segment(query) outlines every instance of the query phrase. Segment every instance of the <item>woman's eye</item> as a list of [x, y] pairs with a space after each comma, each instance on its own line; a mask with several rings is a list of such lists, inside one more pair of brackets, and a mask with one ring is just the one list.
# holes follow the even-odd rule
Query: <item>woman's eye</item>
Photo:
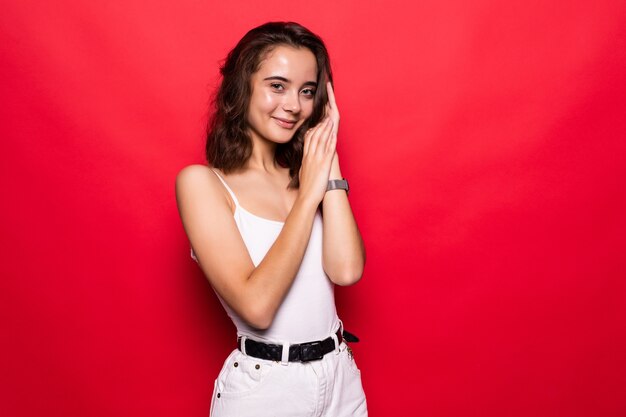
[[311, 96], [311, 97], [315, 95], [315, 90], [313, 89], [305, 89], [301, 91], [303, 92], [302, 93], [307, 96]]
[[284, 88], [282, 84], [278, 83], [274, 83], [270, 84], [271, 87], [276, 90], [282, 90]]

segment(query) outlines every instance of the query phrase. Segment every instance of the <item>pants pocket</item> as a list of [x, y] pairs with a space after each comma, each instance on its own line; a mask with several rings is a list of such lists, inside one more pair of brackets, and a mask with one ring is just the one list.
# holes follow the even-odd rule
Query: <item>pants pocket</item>
[[225, 365], [227, 369], [220, 373], [220, 376], [216, 382], [216, 402], [223, 398], [237, 398], [251, 394], [257, 391], [265, 385], [270, 378], [274, 370], [278, 363], [271, 361], [254, 358], [245, 355], [240, 352], [229, 359]]

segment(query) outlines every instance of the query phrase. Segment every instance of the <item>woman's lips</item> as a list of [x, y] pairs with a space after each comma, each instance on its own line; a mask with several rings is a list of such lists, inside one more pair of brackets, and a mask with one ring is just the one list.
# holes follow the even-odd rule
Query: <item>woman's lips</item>
[[296, 123], [296, 121], [292, 121], [275, 117], [272, 118], [277, 122], [277, 124], [280, 126], [284, 128], [290, 129], [294, 127]]

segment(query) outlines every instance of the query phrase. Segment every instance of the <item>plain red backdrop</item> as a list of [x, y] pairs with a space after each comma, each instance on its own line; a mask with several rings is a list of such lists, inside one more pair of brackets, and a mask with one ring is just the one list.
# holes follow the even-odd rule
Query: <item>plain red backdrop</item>
[[190, 254], [174, 200], [174, 177], [184, 165], [203, 162], [204, 129], [210, 95], [217, 82], [219, 62], [249, 28], [270, 20], [296, 20], [324, 37], [331, 54], [342, 121], [338, 146], [344, 172], [352, 187], [350, 199], [366, 243], [368, 259], [364, 278], [357, 286], [337, 289], [340, 317], [363, 340], [354, 346], [372, 416], [626, 416], [626, 202], [624, 181], [626, 177], [626, 4], [620, 1], [525, 2], [472, 1], [325, 1], [313, 4], [266, 1], [132, 1], [92, 2], [62, 0], [57, 2], [3, 1], [0, 17], [1, 136], [0, 309], [2, 326], [0, 412], [2, 416], [207, 416], [214, 378], [234, 343], [234, 330]]

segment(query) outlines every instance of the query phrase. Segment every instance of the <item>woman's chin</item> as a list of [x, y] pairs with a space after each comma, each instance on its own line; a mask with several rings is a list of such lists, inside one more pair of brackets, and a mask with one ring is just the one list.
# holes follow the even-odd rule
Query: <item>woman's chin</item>
[[273, 142], [277, 144], [285, 144], [290, 142], [295, 136], [295, 134], [293, 134], [289, 136], [276, 136], [270, 139]]

